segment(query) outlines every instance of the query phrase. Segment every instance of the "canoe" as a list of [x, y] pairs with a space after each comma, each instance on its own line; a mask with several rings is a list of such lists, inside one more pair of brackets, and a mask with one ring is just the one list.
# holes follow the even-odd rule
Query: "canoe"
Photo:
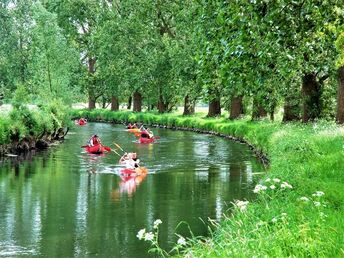
[[120, 170], [120, 173], [124, 175], [128, 175], [128, 176], [137, 172], [134, 170], [136, 169], [124, 168]]
[[87, 124], [87, 121], [79, 119], [80, 120], [75, 121], [75, 124], [82, 126]]
[[151, 135], [146, 131], [142, 131], [139, 138], [139, 142], [142, 143], [153, 143], [156, 139], [155, 137]]
[[140, 131], [140, 129], [138, 128], [134, 128], [130, 129], [127, 129], [128, 132], [133, 133], [139, 133]]
[[141, 136], [139, 139], [139, 142], [144, 144], [149, 143], [153, 143], [155, 141], [155, 137], [154, 136], [151, 138], [145, 138]]
[[107, 146], [104, 146], [100, 144], [92, 146], [85, 146], [85, 148], [88, 153], [97, 154], [101, 154], [105, 152], [106, 151], [111, 151], [111, 148]]
[[128, 168], [124, 168], [120, 170], [120, 173], [123, 175], [131, 176], [129, 175], [136, 174], [134, 175], [138, 176], [147, 174], [148, 171], [147, 168], [143, 167], [137, 167], [139, 168], [132, 169]]

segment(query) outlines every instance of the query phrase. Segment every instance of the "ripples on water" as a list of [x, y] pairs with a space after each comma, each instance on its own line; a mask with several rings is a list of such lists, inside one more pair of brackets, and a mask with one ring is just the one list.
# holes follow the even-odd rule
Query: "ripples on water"
[[[5, 257], [18, 256], [48, 256], [67, 257], [76, 256], [147, 257], [148, 244], [138, 240], [135, 235], [142, 227], [151, 230], [154, 220], [160, 218], [163, 222], [160, 231], [160, 239], [162, 247], [170, 247], [170, 242], [176, 240], [175, 232], [188, 236], [190, 227], [195, 235], [207, 235], [207, 226], [201, 221], [207, 221], [208, 217], [219, 220], [224, 212], [228, 212], [228, 204], [235, 199], [251, 198], [251, 190], [256, 179], [253, 173], [262, 171], [262, 167], [255, 159], [250, 151], [246, 146], [228, 141], [211, 135], [196, 134], [191, 132], [153, 129], [154, 133], [162, 138], [155, 144], [138, 144], [133, 135], [128, 133], [120, 126], [98, 123], [91, 123], [86, 126], [77, 128], [67, 136], [64, 142], [45, 151], [24, 157], [13, 157], [0, 162], [0, 255]], [[121, 145], [124, 150], [137, 152], [143, 166], [148, 167], [148, 175], [139, 177], [120, 177], [119, 157], [114, 152], [101, 155], [90, 155], [80, 148], [94, 132], [101, 137], [103, 144], [114, 147], [114, 142]], [[188, 222], [180, 226], [175, 230], [180, 221]]]

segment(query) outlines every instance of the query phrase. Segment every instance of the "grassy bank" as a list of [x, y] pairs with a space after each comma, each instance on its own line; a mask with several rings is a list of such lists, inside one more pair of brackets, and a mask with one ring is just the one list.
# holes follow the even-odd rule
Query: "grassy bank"
[[7, 112], [2, 112], [0, 119], [0, 145], [4, 145], [23, 140], [25, 138], [32, 138], [36, 139], [44, 133], [51, 134], [55, 131], [71, 124], [68, 109], [62, 104], [58, 102], [52, 102], [40, 107], [23, 105], [18, 107], [15, 107]]
[[184, 247], [180, 255], [191, 257], [338, 257], [344, 255], [343, 243], [344, 221], [344, 128], [331, 123], [321, 122], [313, 124], [283, 124], [264, 121], [258, 122], [252, 122], [244, 120], [230, 121], [224, 118], [212, 119], [205, 119], [197, 116], [189, 117], [184, 117], [176, 115], [159, 115], [148, 113], [114, 112], [101, 110], [74, 110], [72, 115], [76, 117], [86, 117], [91, 120], [103, 120], [117, 122], [138, 121], [148, 124], [155, 124], [178, 127], [196, 128], [242, 138], [268, 154], [271, 162], [267, 175], [254, 190], [257, 195], [257, 201], [253, 203], [239, 202], [233, 205], [234, 213], [217, 224], [211, 238], [202, 238], [188, 239], [185, 244], [180, 242]]

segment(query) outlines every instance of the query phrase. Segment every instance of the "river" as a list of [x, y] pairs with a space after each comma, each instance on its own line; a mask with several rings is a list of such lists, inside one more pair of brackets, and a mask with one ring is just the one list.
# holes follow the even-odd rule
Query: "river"
[[[152, 129], [160, 138], [155, 144], [138, 144], [133, 134], [125, 131], [122, 125], [115, 125], [104, 123], [90, 123], [85, 126], [72, 129], [63, 142], [44, 151], [28, 154], [24, 156], [7, 158], [0, 161], [0, 257], [36, 256], [43, 257], [153, 257], [147, 253], [150, 244], [135, 237], [139, 229], [153, 230], [153, 223], [157, 218], [162, 220], [159, 230], [159, 240], [162, 247], [170, 250], [171, 244], [177, 240], [175, 233], [188, 237], [191, 230], [194, 235], [207, 235], [208, 218], [220, 220], [224, 213], [228, 214], [233, 200], [253, 199], [252, 189], [259, 178], [263, 168], [247, 146], [215, 136], [190, 132], [161, 129]], [[114, 148], [114, 142], [120, 145], [124, 150], [137, 152], [143, 166], [148, 169], [148, 175], [137, 178], [120, 178], [119, 173], [118, 156], [113, 152], [102, 155], [87, 154], [80, 146], [85, 145], [89, 137], [94, 133], [98, 134], [104, 144]]]

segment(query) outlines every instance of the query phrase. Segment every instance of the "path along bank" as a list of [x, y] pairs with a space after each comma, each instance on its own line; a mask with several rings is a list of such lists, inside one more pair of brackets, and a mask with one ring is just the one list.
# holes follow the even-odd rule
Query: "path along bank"
[[132, 122], [140, 122], [152, 126], [165, 126], [169, 128], [189, 129], [212, 132], [228, 137], [233, 137], [254, 146], [255, 151], [265, 160], [265, 152], [270, 160], [268, 172], [254, 190], [257, 194], [257, 199], [254, 203], [238, 202], [233, 207], [234, 211], [219, 223], [215, 232], [210, 239], [201, 238], [189, 239], [183, 253], [188, 253], [192, 257], [225, 257], [229, 256], [252, 257], [263, 257], [264, 255], [276, 257], [306, 257], [335, 257], [344, 255], [343, 245], [344, 219], [344, 128], [328, 122], [320, 122], [312, 124], [302, 124], [298, 123], [286, 124], [265, 121], [255, 122], [244, 120], [233, 121], [223, 118], [210, 118], [206, 119], [196, 116], [186, 117], [170, 114], [160, 115], [149, 113], [115, 112], [104, 110], [72, 110], [72, 117], [85, 117], [91, 121], [105, 121], [117, 123]]

